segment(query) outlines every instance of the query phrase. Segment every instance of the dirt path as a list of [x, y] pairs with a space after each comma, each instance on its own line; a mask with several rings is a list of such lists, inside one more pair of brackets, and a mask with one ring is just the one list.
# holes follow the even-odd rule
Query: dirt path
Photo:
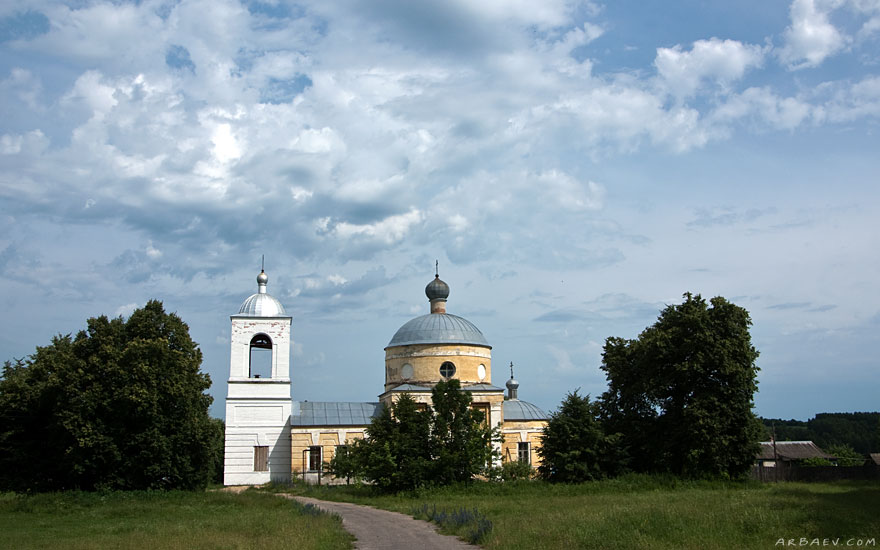
[[436, 532], [434, 525], [425, 521], [416, 520], [406, 515], [354, 504], [325, 501], [306, 497], [283, 495], [288, 498], [292, 498], [304, 504], [312, 504], [328, 512], [338, 514], [342, 519], [344, 528], [356, 537], [355, 548], [362, 550], [451, 550], [476, 549], [480, 547], [467, 544], [452, 536], [442, 535]]

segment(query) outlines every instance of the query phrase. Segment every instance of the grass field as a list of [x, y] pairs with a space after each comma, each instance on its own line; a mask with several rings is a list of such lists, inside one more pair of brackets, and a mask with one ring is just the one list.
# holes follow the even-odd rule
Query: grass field
[[[880, 486], [877, 482], [801, 483], [760, 484], [750, 483], [690, 482], [664, 478], [632, 476], [614, 480], [576, 485], [553, 485], [537, 482], [475, 485], [423, 491], [417, 494], [377, 495], [366, 487], [271, 487], [267, 491], [287, 491], [327, 499], [364, 503], [413, 515], [416, 511], [477, 512], [461, 516], [488, 519], [492, 525], [480, 542], [488, 549], [631, 548], [779, 548], [780, 539], [800, 545], [801, 540], [832, 546], [836, 538], [839, 546], [877, 547], [880, 536]], [[93, 493], [66, 493], [25, 496], [0, 493], [0, 548], [130, 549], [237, 549], [251, 548], [350, 549], [351, 541], [336, 517], [310, 514], [299, 505], [265, 492], [250, 490], [241, 494], [169, 492]], [[451, 530], [466, 537], [469, 524]]]
[[7, 549], [221, 549], [274, 549], [287, 548], [325, 550], [351, 548], [351, 538], [342, 528], [339, 519], [325, 514], [315, 515], [296, 503], [273, 495], [249, 491], [239, 495], [217, 492], [196, 493], [192, 492], [62, 493], [27, 496], [0, 493], [0, 548]]
[[[315, 497], [363, 503], [411, 514], [425, 506], [447, 511], [476, 510], [492, 522], [492, 529], [481, 543], [489, 549], [632, 548], [776, 548], [780, 539], [796, 542], [829, 539], [829, 547], [837, 539], [841, 548], [851, 539], [861, 540], [862, 546], [875, 547], [880, 543], [880, 484], [867, 482], [758, 484], [752, 483], [691, 482], [669, 479], [633, 476], [614, 480], [577, 485], [551, 485], [535, 482], [507, 484], [477, 484], [472, 486], [424, 491], [416, 495], [378, 496], [367, 488], [341, 487], [311, 488], [296, 486], [293, 491]], [[451, 530], [464, 536], [467, 527]]]

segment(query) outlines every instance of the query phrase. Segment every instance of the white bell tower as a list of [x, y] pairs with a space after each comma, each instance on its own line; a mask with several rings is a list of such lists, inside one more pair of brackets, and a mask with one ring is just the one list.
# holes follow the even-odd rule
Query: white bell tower
[[291, 318], [277, 299], [267, 293], [268, 276], [262, 270], [257, 277], [258, 291], [245, 300], [237, 314], [231, 316], [231, 332], [230, 371], [226, 404], [226, 419], [224, 477], [224, 485], [255, 485], [272, 481], [287, 482], [291, 481], [291, 454], [290, 431], [291, 397], [290, 370]]

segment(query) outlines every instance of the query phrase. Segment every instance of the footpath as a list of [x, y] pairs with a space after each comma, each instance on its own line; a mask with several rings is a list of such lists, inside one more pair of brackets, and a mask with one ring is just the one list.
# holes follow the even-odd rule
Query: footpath
[[406, 515], [355, 504], [325, 501], [306, 497], [287, 495], [281, 495], [298, 501], [303, 504], [311, 504], [327, 512], [339, 515], [342, 519], [343, 527], [356, 538], [355, 547], [360, 550], [449, 550], [478, 549], [479, 547], [468, 544], [455, 537], [439, 534], [434, 525], [428, 522], [414, 519]]

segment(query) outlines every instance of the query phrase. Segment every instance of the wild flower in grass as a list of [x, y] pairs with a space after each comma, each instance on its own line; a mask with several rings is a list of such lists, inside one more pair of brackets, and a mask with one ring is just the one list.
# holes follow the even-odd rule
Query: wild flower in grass
[[298, 509], [302, 515], [311, 516], [320, 516], [324, 515], [328, 516], [335, 517], [341, 520], [338, 515], [330, 512], [325, 511], [313, 504], [309, 503], [303, 504], [296, 501], [292, 501], [294, 507]]
[[412, 513], [414, 517], [426, 519], [459, 533], [463, 530], [465, 536], [470, 543], [476, 544], [484, 540], [487, 535], [491, 532], [493, 525], [491, 521], [476, 509], [471, 510], [463, 508], [449, 512], [445, 509], [438, 510], [435, 503], [429, 508], [428, 504], [424, 504], [419, 508], [414, 508]]

